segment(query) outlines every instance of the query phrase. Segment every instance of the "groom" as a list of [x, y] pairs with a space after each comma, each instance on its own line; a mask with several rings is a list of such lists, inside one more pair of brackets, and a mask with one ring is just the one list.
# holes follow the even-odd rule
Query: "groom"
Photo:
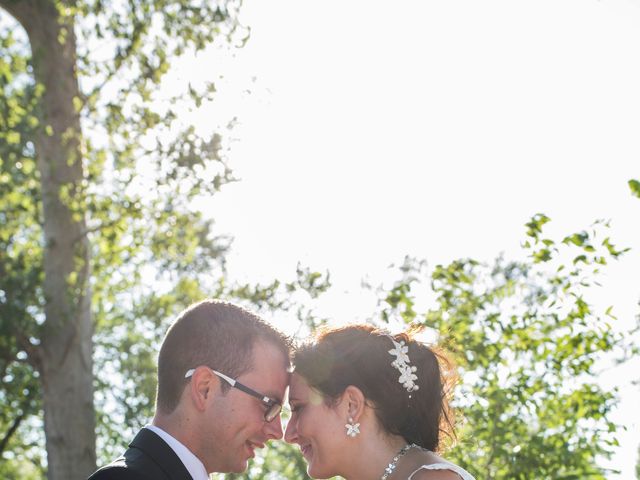
[[181, 314], [168, 330], [161, 347], [158, 359], [158, 384], [155, 415], [151, 424], [141, 429], [122, 456], [93, 474], [89, 480], [207, 480], [210, 472], [243, 472], [256, 449], [263, 448], [268, 440], [282, 438], [283, 433], [280, 418], [280, 410], [288, 381], [289, 343], [283, 335], [257, 316], [235, 305], [213, 300], [206, 300], [190, 307]]

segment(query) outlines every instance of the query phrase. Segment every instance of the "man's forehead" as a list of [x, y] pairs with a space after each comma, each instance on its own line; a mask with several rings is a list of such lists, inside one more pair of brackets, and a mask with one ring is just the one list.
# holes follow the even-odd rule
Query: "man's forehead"
[[267, 367], [275, 371], [282, 369], [286, 371], [290, 371], [291, 367], [289, 352], [281, 346], [269, 341], [257, 340], [254, 344], [251, 353], [252, 360], [251, 362], [252, 366], [251, 370], [257, 370], [261, 367]]
[[258, 378], [279, 383], [283, 382], [288, 385], [290, 376], [287, 366], [279, 362], [260, 361], [256, 361], [253, 368], [244, 373], [241, 377], [248, 378]]
[[273, 352], [266, 353], [260, 349], [255, 349], [252, 368], [240, 376], [240, 381], [245, 381], [251, 383], [252, 388], [260, 388], [262, 393], [271, 397], [282, 400], [284, 390], [288, 386], [290, 378], [288, 357], [285, 357], [282, 352], [277, 353]]

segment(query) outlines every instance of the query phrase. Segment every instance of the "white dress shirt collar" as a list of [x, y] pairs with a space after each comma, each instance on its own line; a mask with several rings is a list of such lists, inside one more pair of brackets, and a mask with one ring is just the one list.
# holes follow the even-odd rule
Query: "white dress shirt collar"
[[168, 433], [154, 425], [147, 425], [146, 428], [154, 432], [164, 440], [176, 454], [184, 465], [194, 480], [209, 480], [209, 476], [202, 462], [184, 445]]

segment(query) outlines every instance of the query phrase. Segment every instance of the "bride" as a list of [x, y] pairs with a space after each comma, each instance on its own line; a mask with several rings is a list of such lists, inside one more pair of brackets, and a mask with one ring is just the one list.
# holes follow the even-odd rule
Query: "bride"
[[452, 422], [447, 401], [447, 388], [441, 366], [441, 357], [428, 347], [405, 334], [393, 336], [367, 325], [351, 325], [346, 327], [322, 331], [313, 342], [303, 345], [294, 355], [294, 372], [290, 382], [289, 401], [292, 413], [285, 432], [286, 442], [298, 444], [307, 463], [309, 476], [322, 479], [338, 476], [351, 480], [475, 480], [466, 470], [444, 460], [436, 454], [443, 433], [452, 435]]

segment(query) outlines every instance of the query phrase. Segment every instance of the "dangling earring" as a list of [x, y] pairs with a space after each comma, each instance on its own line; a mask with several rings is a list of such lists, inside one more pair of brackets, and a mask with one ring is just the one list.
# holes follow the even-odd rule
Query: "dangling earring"
[[360, 432], [359, 427], [360, 427], [360, 423], [354, 423], [353, 418], [349, 416], [348, 422], [345, 426], [347, 430], [346, 435], [353, 438], [357, 436]]

